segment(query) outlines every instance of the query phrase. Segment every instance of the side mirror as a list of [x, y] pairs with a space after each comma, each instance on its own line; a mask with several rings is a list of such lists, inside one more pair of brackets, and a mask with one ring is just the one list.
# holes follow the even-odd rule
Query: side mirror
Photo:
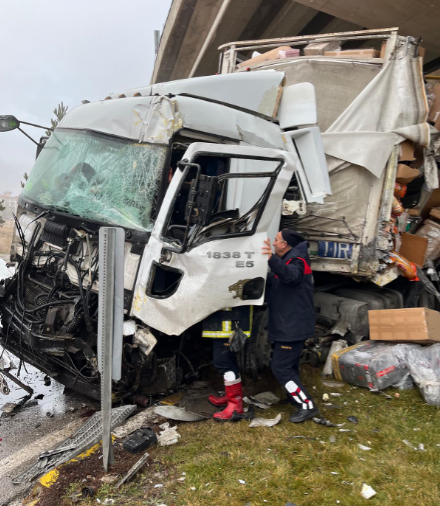
[[0, 116], [0, 132], [5, 132], [14, 130], [20, 127], [20, 121], [12, 115], [2, 115], [4, 116]]

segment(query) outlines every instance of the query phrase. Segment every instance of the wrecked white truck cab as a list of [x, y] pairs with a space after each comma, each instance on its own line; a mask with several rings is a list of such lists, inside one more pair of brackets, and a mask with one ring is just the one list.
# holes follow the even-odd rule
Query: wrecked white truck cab
[[17, 273], [5, 283], [1, 310], [3, 329], [1, 344], [67, 386], [99, 397], [96, 341], [98, 285], [98, 230], [106, 224], [125, 229], [124, 284], [124, 306], [123, 365], [122, 380], [114, 387], [120, 395], [148, 395], [171, 390], [208, 360], [210, 343], [201, 338], [200, 322], [220, 309], [244, 305], [255, 305], [253, 330], [242, 357], [243, 368], [255, 376], [263, 362], [265, 310], [263, 306], [267, 261], [260, 251], [265, 238], [274, 236], [279, 229], [281, 214], [304, 214], [306, 202], [320, 203], [331, 192], [322, 142], [317, 124], [313, 85], [303, 83], [284, 89], [284, 72], [269, 71], [256, 74], [213, 76], [150, 86], [111, 96], [97, 103], [86, 103], [72, 110], [59, 124], [39, 156], [20, 197], [17, 224], [10, 256]]

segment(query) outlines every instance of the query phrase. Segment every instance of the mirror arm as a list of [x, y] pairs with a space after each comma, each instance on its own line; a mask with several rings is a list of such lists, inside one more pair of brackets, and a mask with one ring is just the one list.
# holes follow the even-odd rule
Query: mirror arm
[[54, 131], [54, 128], [50, 127], [46, 127], [39, 125], [23, 121], [20, 120], [20, 124], [21, 123], [35, 127], [40, 128], [46, 130]]
[[39, 143], [36, 141], [31, 137], [24, 131], [19, 127], [17, 127], [20, 132], [21, 132], [35, 144], [39, 147], [43, 148], [43, 145]]

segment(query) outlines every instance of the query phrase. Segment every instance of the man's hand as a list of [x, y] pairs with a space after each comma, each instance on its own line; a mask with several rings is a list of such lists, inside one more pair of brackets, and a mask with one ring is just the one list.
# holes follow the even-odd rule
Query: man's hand
[[264, 246], [262, 248], [262, 252], [263, 254], [268, 256], [268, 261], [270, 260], [273, 254], [272, 248], [270, 243], [270, 239], [266, 239], [264, 242]]

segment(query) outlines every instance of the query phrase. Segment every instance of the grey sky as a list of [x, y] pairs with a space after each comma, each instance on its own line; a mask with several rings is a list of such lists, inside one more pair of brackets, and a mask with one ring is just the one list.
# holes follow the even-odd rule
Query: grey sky
[[[49, 126], [53, 110], [61, 101], [71, 109], [85, 99], [92, 101], [103, 99], [107, 94], [149, 83], [154, 63], [154, 45], [153, 30], [162, 30], [172, 0], [0, 0], [0, 31], [2, 41], [0, 45], [0, 114], [12, 114], [21, 120]], [[24, 172], [30, 172], [35, 159], [35, 145], [18, 131], [0, 133], [0, 192], [9, 190], [17, 195], [21, 190], [20, 183]], [[45, 131], [23, 125], [23, 129], [37, 140]]]

